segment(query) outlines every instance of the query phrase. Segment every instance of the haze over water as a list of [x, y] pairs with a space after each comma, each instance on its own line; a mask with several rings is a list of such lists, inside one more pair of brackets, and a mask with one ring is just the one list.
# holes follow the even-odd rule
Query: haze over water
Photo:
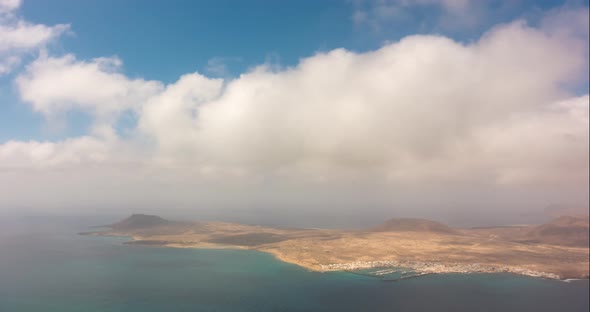
[[396, 282], [383, 282], [378, 279], [340, 272], [328, 273], [309, 272], [297, 266], [278, 261], [268, 254], [253, 251], [180, 249], [121, 245], [125, 238], [114, 238], [79, 236], [76, 232], [87, 230], [87, 226], [102, 223], [109, 220], [69, 218], [28, 218], [1, 222], [0, 247], [0, 311], [42, 311], [49, 312], [90, 311], [278, 311], [544, 311], [588, 311], [588, 280], [568, 282], [537, 279], [505, 274], [433, 275]]

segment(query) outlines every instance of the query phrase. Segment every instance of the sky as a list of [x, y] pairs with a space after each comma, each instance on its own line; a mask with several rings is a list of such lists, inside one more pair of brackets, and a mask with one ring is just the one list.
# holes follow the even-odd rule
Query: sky
[[589, 21], [588, 1], [362, 0], [340, 1], [278, 1], [0, 0], [0, 215], [128, 214], [133, 212], [264, 223], [349, 226], [391, 217], [425, 217], [460, 225], [536, 222], [557, 208], [588, 210], [589, 148]]

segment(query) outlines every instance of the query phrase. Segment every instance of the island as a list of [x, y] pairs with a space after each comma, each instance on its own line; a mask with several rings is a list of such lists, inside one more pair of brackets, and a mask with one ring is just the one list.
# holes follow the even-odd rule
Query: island
[[330, 271], [341, 270], [354, 271], [373, 268], [384, 268], [376, 274], [412, 269], [414, 276], [442, 273], [486, 273], [505, 272], [550, 279], [589, 279], [589, 223], [587, 217], [562, 216], [546, 224], [471, 228], [453, 228], [438, 222], [422, 219], [392, 219], [370, 228], [359, 230], [312, 229], [283, 228], [223, 222], [200, 222], [170, 221], [155, 215], [135, 214], [119, 222], [103, 226], [106, 230], [79, 233], [83, 235], [116, 236], [126, 236], [131, 238], [126, 244], [134, 244], [183, 248], [227, 248], [250, 249], [268, 253], [283, 261], [295, 264], [314, 271]]

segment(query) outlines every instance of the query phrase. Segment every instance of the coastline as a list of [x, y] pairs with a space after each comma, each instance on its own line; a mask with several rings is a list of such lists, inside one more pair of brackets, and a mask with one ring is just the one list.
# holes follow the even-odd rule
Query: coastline
[[563, 278], [556, 274], [552, 273], [531, 270], [519, 267], [503, 266], [494, 266], [475, 264], [463, 264], [459, 263], [447, 264], [434, 262], [418, 261], [393, 261], [389, 260], [377, 261], [360, 261], [344, 263], [322, 264], [312, 264], [289, 259], [278, 253], [266, 250], [258, 250], [260, 251], [270, 253], [277, 259], [281, 261], [294, 264], [315, 272], [351, 271], [380, 268], [387, 269], [402, 268], [409, 269], [416, 273], [416, 277], [434, 274], [448, 274], [452, 273], [461, 274], [490, 273], [508, 273], [525, 276], [539, 278], [564, 281], [573, 280], [586, 280], [582, 278]]
[[368, 261], [366, 262], [356, 262], [335, 264], [321, 265], [329, 270], [355, 270], [377, 268], [405, 268], [410, 269], [415, 272], [422, 275], [431, 274], [438, 274], [457, 273], [462, 274], [485, 273], [509, 273], [526, 276], [546, 279], [561, 280], [565, 280], [557, 274], [531, 270], [519, 267], [482, 265], [477, 263], [473, 264], [449, 263], [446, 264], [434, 262], [418, 261]]
[[147, 240], [142, 237], [114, 233], [96, 232], [84, 232], [78, 234], [89, 236], [113, 236], [129, 238], [131, 240], [123, 243], [130, 245], [139, 245], [155, 247], [183, 248], [200, 249], [220, 249], [253, 250], [270, 254], [280, 261], [293, 264], [314, 272], [334, 272], [338, 271], [343, 272], [378, 268], [389, 269], [402, 268], [409, 269], [417, 274], [411, 278], [434, 274], [452, 274], [501, 273], [509, 273], [524, 276], [568, 282], [572, 280], [588, 280], [584, 278], [563, 277], [553, 273], [532, 270], [516, 266], [486, 265], [476, 263], [472, 264], [454, 263], [446, 263], [430, 261], [398, 260], [357, 261], [341, 263], [316, 264], [289, 258], [275, 250], [260, 248], [218, 244], [212, 243], [184, 243]]

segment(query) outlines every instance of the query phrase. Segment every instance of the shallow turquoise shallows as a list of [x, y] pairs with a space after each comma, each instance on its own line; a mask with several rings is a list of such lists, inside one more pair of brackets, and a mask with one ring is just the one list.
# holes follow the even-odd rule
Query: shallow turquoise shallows
[[345, 273], [323, 273], [309, 272], [302, 268], [275, 260], [271, 255], [254, 251], [178, 249], [121, 245], [125, 238], [113, 238], [78, 236], [77, 231], [88, 230], [83, 227], [94, 222], [73, 219], [28, 219], [0, 221], [0, 312], [16, 312], [123, 311], [127, 312], [174, 311], [445, 311], [589, 311], [589, 281], [563, 282], [529, 278], [506, 274], [436, 275], [396, 282], [384, 282], [374, 278]]

